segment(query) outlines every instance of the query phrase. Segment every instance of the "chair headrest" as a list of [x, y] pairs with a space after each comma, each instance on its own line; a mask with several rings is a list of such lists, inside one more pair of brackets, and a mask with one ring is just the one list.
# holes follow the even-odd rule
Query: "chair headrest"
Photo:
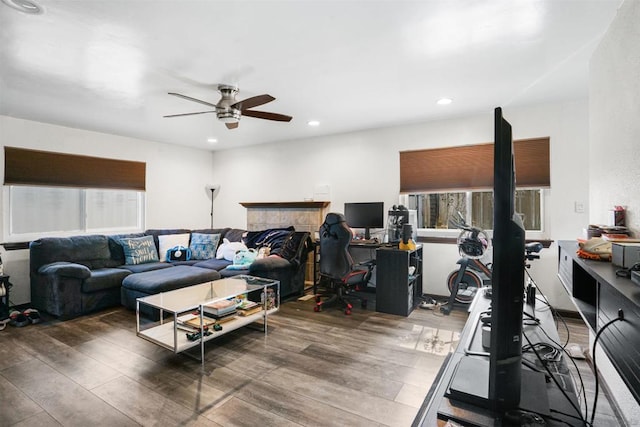
[[326, 216], [324, 223], [330, 226], [343, 222], [346, 222], [344, 215], [340, 213], [328, 213]]

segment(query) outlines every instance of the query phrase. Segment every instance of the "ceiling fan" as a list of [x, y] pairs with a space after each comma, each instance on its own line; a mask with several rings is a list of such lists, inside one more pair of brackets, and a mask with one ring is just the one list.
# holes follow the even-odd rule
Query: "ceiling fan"
[[265, 94], [251, 97], [241, 101], [236, 101], [236, 96], [239, 90], [236, 86], [220, 84], [218, 90], [222, 96], [218, 103], [214, 104], [178, 93], [169, 92], [168, 94], [215, 108], [214, 110], [197, 112], [166, 115], [163, 117], [167, 118], [212, 113], [216, 113], [217, 118], [224, 123], [228, 129], [234, 129], [238, 127], [241, 116], [246, 116], [269, 120], [289, 122], [292, 118], [291, 116], [270, 112], [251, 110], [251, 108], [265, 104], [275, 100], [271, 95]]

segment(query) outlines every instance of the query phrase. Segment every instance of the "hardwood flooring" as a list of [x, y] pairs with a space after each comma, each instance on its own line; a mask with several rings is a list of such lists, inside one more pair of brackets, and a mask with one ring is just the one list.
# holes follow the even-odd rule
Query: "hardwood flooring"
[[[135, 335], [135, 314], [121, 307], [64, 322], [52, 319], [22, 328], [9, 327], [0, 333], [0, 426], [152, 425], [159, 426], [410, 426], [447, 353], [457, 345], [458, 335], [466, 321], [466, 312], [459, 309], [446, 316], [433, 311], [417, 309], [407, 318], [357, 309], [348, 317], [335, 308], [314, 314], [312, 301], [293, 301], [282, 304], [280, 312], [269, 318], [269, 335], [249, 327], [237, 330], [207, 344], [205, 368], [203, 373], [199, 361], [182, 354], [176, 355]], [[586, 329], [575, 320], [570, 325], [572, 340], [585, 338]], [[599, 416], [615, 419], [606, 399], [602, 398], [598, 406]], [[594, 380], [589, 370], [586, 380]]]

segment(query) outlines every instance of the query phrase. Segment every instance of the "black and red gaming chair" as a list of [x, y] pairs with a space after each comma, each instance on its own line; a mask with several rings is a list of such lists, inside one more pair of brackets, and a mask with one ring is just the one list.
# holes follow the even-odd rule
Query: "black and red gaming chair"
[[[319, 283], [314, 288], [314, 293], [316, 297], [316, 304], [313, 311], [321, 311], [323, 307], [339, 303], [343, 306], [346, 314], [350, 314], [353, 307], [351, 300], [360, 300], [362, 307], [366, 309], [366, 300], [349, 294], [360, 286], [365, 287], [371, 275], [372, 265], [365, 265], [365, 268], [354, 268], [354, 264], [348, 249], [352, 236], [351, 230], [346, 223], [344, 216], [339, 213], [328, 213], [319, 231], [320, 245], [320, 259], [319, 263], [320, 277]], [[322, 288], [323, 292], [318, 292], [318, 288]]]

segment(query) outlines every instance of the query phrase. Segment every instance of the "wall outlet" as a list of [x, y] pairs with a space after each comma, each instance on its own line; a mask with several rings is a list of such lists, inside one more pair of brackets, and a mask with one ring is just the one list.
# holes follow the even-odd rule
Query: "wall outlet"
[[575, 203], [574, 201], [574, 209], [575, 213], [584, 213], [585, 210], [584, 205], [584, 204], [585, 203], [576, 201]]

